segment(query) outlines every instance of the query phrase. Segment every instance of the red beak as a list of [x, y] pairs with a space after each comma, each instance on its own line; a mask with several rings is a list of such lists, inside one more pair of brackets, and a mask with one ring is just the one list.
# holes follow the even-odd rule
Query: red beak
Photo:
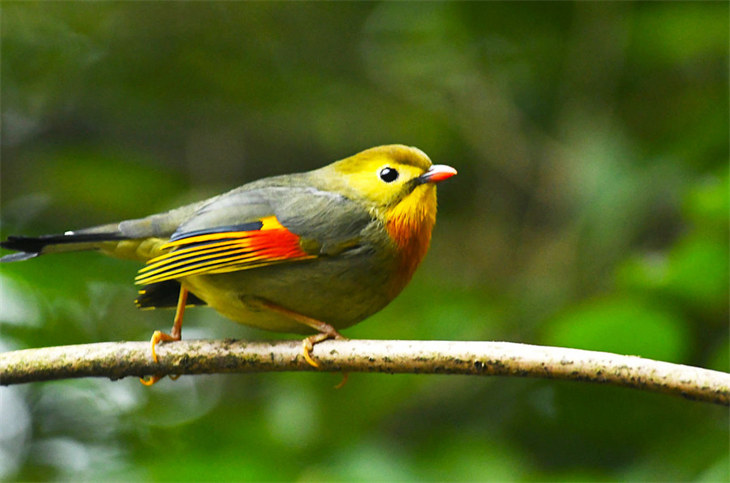
[[430, 169], [417, 178], [422, 183], [437, 183], [447, 179], [457, 174], [457, 171], [452, 167], [445, 165], [433, 165]]

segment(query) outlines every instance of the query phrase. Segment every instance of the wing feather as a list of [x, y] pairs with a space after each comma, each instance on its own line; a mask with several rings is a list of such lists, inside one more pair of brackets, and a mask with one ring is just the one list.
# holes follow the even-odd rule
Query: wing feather
[[242, 270], [290, 261], [310, 259], [316, 256], [304, 251], [299, 244], [300, 238], [279, 223], [275, 216], [267, 216], [256, 222], [236, 226], [214, 227], [208, 230], [196, 230], [190, 234], [179, 233], [161, 248], [170, 251], [148, 261], [146, 266], [141, 269], [135, 280], [136, 284], [151, 284], [196, 275], [221, 273]]

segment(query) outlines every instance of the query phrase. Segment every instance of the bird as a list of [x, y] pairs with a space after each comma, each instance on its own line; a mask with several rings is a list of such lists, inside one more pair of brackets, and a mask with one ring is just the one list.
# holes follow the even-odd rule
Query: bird
[[[312, 171], [268, 177], [253, 181], [214, 197], [146, 217], [37, 237], [9, 236], [0, 246], [17, 252], [0, 258], [0, 262], [18, 262], [46, 254], [93, 249], [110, 256], [144, 262], [134, 281], [142, 287], [135, 302], [139, 308], [175, 308], [175, 315], [171, 332], [154, 331], [150, 341], [152, 359], [157, 362], [157, 344], [181, 340], [183, 314], [187, 306], [206, 305], [235, 322], [270, 331], [309, 334], [302, 342], [302, 356], [312, 367], [321, 366], [312, 356], [313, 345], [329, 338], [345, 338], [338, 332], [359, 322], [386, 307], [405, 287], [428, 250], [437, 210], [436, 184], [457, 174], [453, 167], [434, 163], [418, 148], [394, 144], [374, 147]], [[158, 381], [162, 375], [141, 380], [148, 386]]]

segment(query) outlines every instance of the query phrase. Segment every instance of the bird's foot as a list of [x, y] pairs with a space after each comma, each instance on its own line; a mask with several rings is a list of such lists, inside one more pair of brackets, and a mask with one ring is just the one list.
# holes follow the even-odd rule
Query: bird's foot
[[[153, 334], [150, 341], [152, 358], [155, 363], [159, 362], [156, 350], [156, 345], [161, 342], [181, 341], [181, 335], [177, 333], [177, 337], [157, 330]], [[141, 383], [146, 386], [152, 386], [165, 376], [161, 375], [153, 375], [148, 378], [140, 378]], [[170, 376], [171, 380], [176, 380], [180, 375]]]
[[312, 358], [312, 352], [315, 345], [325, 340], [330, 339], [346, 340], [346, 338], [337, 332], [330, 324], [320, 323], [317, 329], [321, 330], [321, 332], [312, 336], [303, 339], [302, 344], [302, 351], [304, 359], [312, 366], [319, 369], [321, 366], [319, 362]]
[[[155, 363], [158, 363], [158, 357], [156, 351], [156, 346], [161, 342], [181, 341], [181, 334], [182, 322], [185, 309], [188, 292], [185, 288], [181, 288], [176, 312], [172, 329], [170, 334], [165, 333], [158, 330], [153, 333], [150, 341], [152, 358]], [[163, 375], [153, 375], [148, 378], [140, 378], [140, 382], [146, 386], [152, 386], [165, 376]], [[171, 380], [176, 380], [180, 375], [170, 376]]]

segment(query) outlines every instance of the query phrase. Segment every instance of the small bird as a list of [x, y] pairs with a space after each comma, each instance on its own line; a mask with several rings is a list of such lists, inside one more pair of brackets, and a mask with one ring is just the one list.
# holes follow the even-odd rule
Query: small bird
[[[0, 244], [4, 248], [19, 251], [0, 258], [0, 263], [26, 260], [42, 254], [94, 249], [108, 255], [145, 262], [134, 282], [142, 286], [135, 304], [141, 308], [177, 308], [171, 334], [155, 331], [151, 339], [152, 358], [157, 362], [156, 344], [180, 340], [183, 314], [187, 305], [208, 305], [226, 317], [249, 326], [272, 331], [312, 334], [303, 340], [303, 356], [312, 367], [320, 364], [310, 356], [315, 343], [331, 338], [343, 338], [337, 330], [354, 325], [385, 307], [406, 286], [428, 249], [437, 211], [436, 184], [457, 174], [455, 168], [435, 164], [418, 148], [401, 145], [387, 145], [372, 148], [310, 172], [270, 177], [251, 182], [216, 197], [148, 217], [38, 237], [11, 236]], [[153, 385], [161, 376], [155, 376], [143, 383]]]

